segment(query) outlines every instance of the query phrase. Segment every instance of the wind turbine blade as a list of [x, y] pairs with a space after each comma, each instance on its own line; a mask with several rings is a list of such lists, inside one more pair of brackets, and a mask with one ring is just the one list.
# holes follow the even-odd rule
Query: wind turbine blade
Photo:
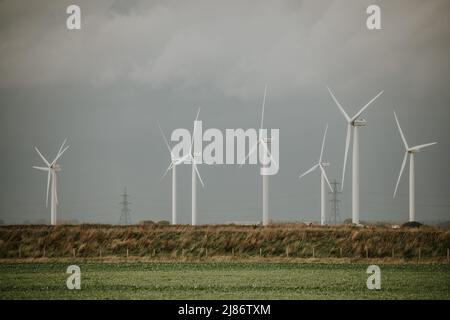
[[353, 118], [351, 118], [351, 121], [355, 121], [372, 103], [384, 92], [382, 91], [381, 91], [371, 100], [363, 107], [357, 112]]
[[350, 143], [351, 128], [351, 124], [349, 123], [348, 122], [347, 129], [346, 141], [344, 158], [343, 169], [342, 180], [341, 187], [341, 191], [343, 190], [345, 177], [346, 167], [347, 158], [348, 154], [348, 151]]
[[400, 133], [402, 139], [405, 146], [405, 149], [409, 149], [406, 139], [400, 125], [395, 111], [394, 110], [394, 115], [398, 129]]
[[350, 118], [336, 98], [333, 93], [327, 85], [327, 88], [334, 101], [347, 121], [350, 122]]
[[250, 156], [252, 154], [256, 151], [258, 144], [259, 143], [255, 143], [254, 145], [247, 155], [245, 159], [241, 162], [240, 167], [241, 167], [245, 164], [247, 160]]
[[324, 149], [324, 145], [326, 138], [328, 128], [328, 124], [327, 123], [323, 138], [321, 150], [319, 161], [320, 164], [322, 162], [322, 158]]
[[46, 207], [48, 207], [48, 199], [49, 193], [50, 181], [50, 177], [51, 173], [50, 170], [48, 170], [47, 181], [46, 197]]
[[174, 164], [173, 163], [172, 161], [169, 166], [164, 173], [160, 179], [160, 183], [162, 181], [167, 174], [172, 168]]
[[49, 168], [50, 166], [50, 164], [41, 153], [37, 147], [35, 147], [35, 149], [44, 162]]
[[271, 153], [268, 149], [267, 144], [262, 140], [261, 139], [261, 143], [263, 147], [269, 156], [269, 157], [274, 164], [278, 167], [278, 163], [277, 162], [273, 157]]
[[202, 187], [204, 187], [204, 185], [203, 181], [199, 172], [196, 164], [195, 163], [194, 161], [192, 165], [194, 166], [194, 168], [196, 173], [199, 179], [201, 184], [202, 184]]
[[70, 146], [68, 146], [64, 148], [61, 153], [59, 153], [55, 159], [53, 161], [50, 166], [53, 166], [56, 162], [64, 153], [69, 147]]
[[41, 167], [33, 166], [33, 168], [43, 171], [48, 171], [51, 170], [47, 167]]
[[195, 119], [194, 122], [194, 124], [193, 131], [191, 139], [190, 154], [192, 154], [192, 152], [194, 140], [196, 128], [196, 123], [198, 119], [200, 111], [200, 108], [199, 108]]
[[305, 172], [299, 176], [299, 179], [303, 178], [303, 177], [312, 172], [320, 165], [317, 164], [315, 165]]
[[408, 151], [406, 151], [405, 154], [401, 167], [401, 169], [398, 178], [393, 195], [393, 198], [395, 198], [399, 184], [399, 183], [401, 179], [402, 174], [405, 167], [406, 162], [408, 154]]
[[429, 143], [416, 146], [413, 147], [408, 150], [410, 151], [419, 151], [424, 148], [437, 144], [437, 142], [432, 142], [434, 143]]
[[67, 138], [65, 138], [65, 139], [61, 145], [59, 150], [57, 154], [57, 155], [61, 153], [61, 149], [62, 150], [64, 146], [67, 141]]
[[325, 171], [322, 165], [319, 165], [320, 168], [322, 173], [323, 174], [326, 181], [328, 185], [331, 192], [333, 192], [333, 190], [330, 183]]
[[260, 129], [263, 129], [264, 114], [265, 106], [266, 97], [267, 89], [267, 85], [266, 83], [265, 87], [263, 99], [262, 106], [262, 111], [261, 122]]
[[167, 139], [158, 121], [158, 127], [163, 138], [166, 146], [168, 149], [171, 155], [171, 160], [173, 157], [172, 151], [171, 149]]

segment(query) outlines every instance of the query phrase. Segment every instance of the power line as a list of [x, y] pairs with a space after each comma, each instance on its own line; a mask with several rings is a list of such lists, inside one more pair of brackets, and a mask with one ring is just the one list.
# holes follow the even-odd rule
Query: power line
[[330, 200], [331, 204], [331, 214], [329, 218], [329, 223], [332, 224], [338, 224], [340, 221], [340, 204], [341, 200], [339, 200], [339, 196], [343, 193], [339, 191], [339, 187], [340, 183], [339, 183], [335, 180], [334, 179], [332, 183], [331, 183], [333, 191], [332, 191], [328, 193], [332, 195], [332, 199]]
[[120, 204], [122, 205], [121, 214], [119, 221], [119, 224], [122, 225], [130, 225], [131, 223], [131, 211], [129, 207], [130, 204], [132, 203], [128, 201], [129, 194], [128, 196], [127, 191], [127, 187], [124, 188], [124, 193], [120, 196], [122, 197], [122, 201]]

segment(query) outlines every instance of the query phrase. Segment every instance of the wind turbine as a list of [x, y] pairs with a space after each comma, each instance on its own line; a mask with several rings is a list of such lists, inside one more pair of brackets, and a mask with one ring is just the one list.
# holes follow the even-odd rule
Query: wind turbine
[[57, 207], [58, 203], [57, 190], [57, 172], [61, 171], [61, 167], [56, 162], [69, 147], [69, 146], [64, 147], [67, 139], [65, 139], [62, 144], [54, 160], [50, 164], [46, 159], [40, 152], [36, 146], [35, 149], [46, 165], [46, 167], [33, 166], [33, 168], [43, 171], [47, 171], [47, 178], [46, 207], [48, 207], [48, 200], [50, 185], [51, 187], [50, 195], [51, 199], [51, 225], [57, 225]]
[[163, 131], [158, 122], [158, 126], [165, 143], [169, 151], [171, 158], [171, 160], [169, 166], [163, 175], [161, 179], [162, 180], [171, 169], [172, 171], [172, 224], [175, 225], [177, 224], [177, 190], [176, 169], [177, 165], [181, 164], [182, 163], [179, 158], [175, 157]]
[[197, 225], [197, 176], [203, 188], [204, 184], [201, 177], [197, 167], [197, 155], [194, 151], [194, 140], [196, 128], [196, 125], [200, 111], [199, 107], [196, 118], [194, 121], [194, 126], [191, 141], [190, 147], [189, 154], [184, 156], [180, 159], [180, 163], [186, 160], [190, 161], [192, 165], [192, 200], [191, 204], [192, 224], [193, 226]]
[[371, 100], [357, 112], [354, 116], [350, 118], [336, 98], [328, 86], [328, 91], [347, 122], [347, 129], [345, 151], [343, 169], [341, 189], [342, 191], [344, 184], [345, 172], [348, 152], [350, 141], [351, 132], [353, 129], [353, 140], [352, 163], [352, 224], [359, 224], [360, 203], [359, 200], [359, 127], [362, 127], [366, 125], [366, 121], [359, 118], [364, 111], [384, 92], [380, 92]]
[[300, 174], [300, 179], [306, 175], [314, 171], [319, 168], [321, 172], [321, 224], [322, 226], [326, 224], [326, 190], [325, 181], [332, 192], [333, 190], [329, 181], [326, 174], [324, 167], [329, 166], [329, 163], [323, 162], [322, 157], [323, 157], [324, 145], [327, 133], [328, 127], [327, 123], [323, 138], [320, 156], [317, 164], [312, 167], [301, 175]]
[[[259, 148], [260, 155], [261, 153], [261, 146], [263, 150], [264, 164], [267, 166], [268, 161], [267, 156], [269, 156], [270, 160], [274, 162], [278, 167], [278, 165], [274, 158], [269, 150], [269, 146], [271, 142], [271, 138], [267, 138], [263, 133], [264, 115], [265, 104], [267, 91], [267, 83], [265, 86], [263, 99], [262, 106], [262, 111], [260, 128], [257, 143], [253, 145], [243, 162], [241, 163], [241, 167], [254, 152]], [[263, 175], [262, 179], [263, 189], [263, 195], [262, 199], [263, 205], [263, 225], [266, 226], [269, 224], [269, 175]]]
[[425, 148], [434, 145], [438, 142], [429, 143], [411, 147], [408, 146], [406, 139], [402, 130], [396, 114], [394, 110], [394, 115], [398, 129], [400, 133], [402, 139], [406, 150], [405, 153], [401, 168], [395, 188], [393, 196], [395, 198], [399, 184], [406, 162], [409, 153], [410, 160], [409, 185], [409, 222], [417, 221], [415, 219], [415, 154]]

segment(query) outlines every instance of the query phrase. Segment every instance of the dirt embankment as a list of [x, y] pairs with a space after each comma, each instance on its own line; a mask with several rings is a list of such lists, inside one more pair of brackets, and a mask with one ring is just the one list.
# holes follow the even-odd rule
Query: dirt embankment
[[307, 258], [389, 258], [393, 257], [403, 259], [446, 259], [450, 245], [450, 230], [444, 229], [423, 227], [419, 229], [393, 229], [378, 227], [370, 227], [362, 228], [345, 226], [335, 227], [312, 227], [297, 224], [273, 225], [268, 227], [252, 226], [174, 226], [159, 225], [137, 226], [86, 225], [38, 226], [0, 226], [0, 259], [21, 258], [37, 258], [41, 257], [58, 258], [70, 257], [129, 256], [141, 257], [164, 256], [169, 257], [244, 256]]

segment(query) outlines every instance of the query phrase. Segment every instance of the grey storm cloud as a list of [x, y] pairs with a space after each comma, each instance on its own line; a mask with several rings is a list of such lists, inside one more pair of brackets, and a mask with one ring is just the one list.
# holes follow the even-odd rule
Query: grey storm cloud
[[[448, 60], [438, 70], [432, 69], [434, 61], [423, 61], [417, 66], [417, 58], [432, 50], [443, 58], [447, 50], [448, 20], [444, 14], [450, 6], [444, 1], [406, 1], [383, 5], [384, 31], [372, 33], [365, 28], [365, 10], [370, 1], [220, 1], [94, 1], [81, 1], [83, 28], [81, 32], [69, 32], [64, 28], [65, 8], [70, 2], [40, 1], [25, 5], [20, 1], [3, 1], [2, 18], [1, 82], [2, 86], [53, 84], [64, 82], [73, 83], [89, 83], [95, 86], [106, 86], [123, 81], [147, 85], [152, 88], [181, 87], [194, 88], [207, 86], [227, 95], [242, 97], [254, 96], [265, 82], [270, 80], [273, 92], [282, 95], [312, 84], [338, 83], [348, 89], [361, 81], [382, 80], [396, 76], [405, 65], [416, 65], [410, 71], [410, 78], [420, 78], [418, 85], [435, 85], [434, 76], [444, 67], [449, 68]], [[343, 79], [344, 72], [352, 72], [352, 79]], [[411, 92], [416, 92], [413, 82]], [[390, 35], [379, 36], [383, 32]]]
[[[126, 184], [133, 197], [135, 219], [168, 219], [170, 210], [169, 181], [158, 182], [169, 160], [155, 124], [158, 119], [167, 132], [178, 127], [190, 127], [197, 106], [204, 106], [201, 113], [206, 127], [229, 128], [258, 126], [262, 90], [268, 82], [267, 124], [280, 130], [281, 171], [271, 182], [271, 212], [276, 220], [318, 220], [318, 180], [313, 177], [298, 182], [295, 177], [314, 162], [325, 123], [331, 124], [326, 153], [331, 163], [330, 174], [339, 181], [342, 168], [345, 122], [324, 88], [330, 85], [351, 115], [382, 89], [386, 92], [367, 113], [368, 126], [362, 134], [361, 185], [363, 220], [403, 220], [407, 211], [406, 177], [402, 181], [399, 199], [391, 199], [403, 152], [401, 142], [393, 122], [392, 110], [396, 108], [411, 145], [438, 139], [439, 146], [418, 156], [418, 204], [423, 220], [449, 219], [450, 171], [447, 164], [450, 144], [447, 126], [450, 117], [448, 84], [450, 79], [450, 4], [447, 0], [357, 1], [268, 1], [162, 1], [19, 1], [2, 0], [0, 4], [0, 83], [1, 141], [5, 155], [0, 160], [2, 200], [0, 218], [10, 222], [47, 218], [47, 210], [42, 204], [44, 178], [30, 169], [38, 160], [32, 146], [39, 145], [50, 154], [67, 135], [72, 148], [62, 158], [61, 193], [61, 213], [66, 219], [75, 218], [84, 221], [116, 222], [119, 209], [116, 198]], [[260, 181], [254, 168], [203, 167], [207, 187], [198, 195], [204, 222], [259, 220]], [[373, 3], [380, 5], [382, 12], [382, 30], [369, 31], [366, 27], [366, 7]], [[82, 30], [68, 31], [65, 24], [67, 6], [74, 3], [81, 7]], [[181, 185], [180, 207], [185, 208], [183, 222], [189, 221], [189, 175]], [[347, 175], [341, 211], [343, 218], [349, 217], [351, 184]], [[28, 169], [12, 174], [10, 166]], [[235, 206], [227, 206], [232, 198]]]

